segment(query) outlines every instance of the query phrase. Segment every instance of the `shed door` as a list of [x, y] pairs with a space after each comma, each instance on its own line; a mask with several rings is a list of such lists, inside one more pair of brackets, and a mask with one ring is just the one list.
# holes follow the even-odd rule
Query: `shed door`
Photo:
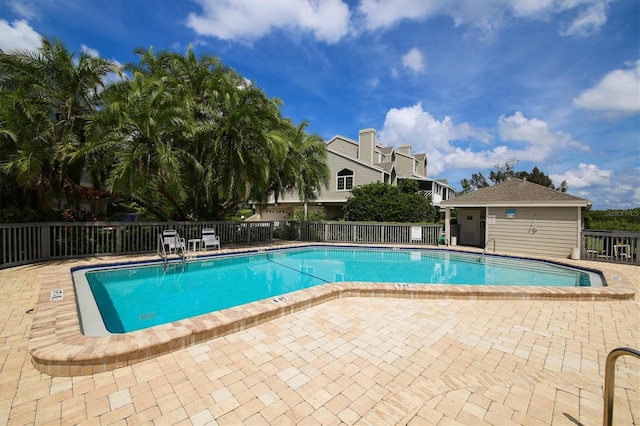
[[458, 221], [461, 225], [461, 244], [469, 246], [482, 247], [481, 232], [480, 220], [481, 216], [480, 210], [468, 209], [464, 209], [462, 215], [463, 217], [458, 219]]

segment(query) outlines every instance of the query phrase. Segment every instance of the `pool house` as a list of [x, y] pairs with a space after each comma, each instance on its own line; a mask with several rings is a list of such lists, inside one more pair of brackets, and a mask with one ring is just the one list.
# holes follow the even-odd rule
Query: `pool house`
[[[545, 187], [525, 180], [513, 179], [471, 192], [442, 202], [440, 207], [445, 209], [447, 241], [454, 241], [459, 245], [483, 248], [491, 251], [580, 259], [581, 238], [584, 214], [591, 204], [588, 200]], [[456, 227], [451, 225], [452, 209], [456, 210]]]

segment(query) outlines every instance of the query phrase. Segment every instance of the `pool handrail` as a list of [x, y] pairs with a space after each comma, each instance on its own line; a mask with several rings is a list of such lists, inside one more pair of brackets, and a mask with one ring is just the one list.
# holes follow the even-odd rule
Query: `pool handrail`
[[493, 251], [495, 252], [496, 239], [494, 238], [492, 238], [488, 240], [480, 257], [477, 262], [481, 262], [483, 260], [490, 242], [493, 241]]
[[631, 348], [621, 347], [613, 350], [609, 353], [606, 360], [605, 369], [604, 397], [603, 426], [611, 426], [613, 419], [613, 406], [615, 382], [615, 363], [618, 358], [625, 355], [630, 355], [640, 359], [640, 351]]

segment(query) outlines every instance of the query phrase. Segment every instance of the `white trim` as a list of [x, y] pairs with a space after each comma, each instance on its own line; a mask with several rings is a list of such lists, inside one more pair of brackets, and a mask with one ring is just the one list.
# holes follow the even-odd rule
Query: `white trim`
[[[347, 192], [352, 190], [354, 186], [355, 178], [355, 173], [352, 169], [344, 168], [336, 172], [336, 192]], [[344, 170], [348, 170], [347, 171], [351, 172], [351, 174], [346, 174], [342, 176], [338, 174]], [[341, 180], [344, 180], [344, 188], [340, 190], [339, 185]], [[351, 180], [351, 185], [348, 189], [347, 187], [347, 180], [350, 176]]]

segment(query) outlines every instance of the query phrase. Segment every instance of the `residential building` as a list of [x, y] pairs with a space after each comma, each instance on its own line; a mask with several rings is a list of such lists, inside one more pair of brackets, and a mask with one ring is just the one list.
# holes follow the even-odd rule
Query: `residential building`
[[[360, 129], [358, 142], [337, 134], [326, 143], [327, 161], [330, 177], [328, 186], [317, 192], [317, 198], [308, 203], [308, 212], [322, 210], [328, 220], [343, 218], [343, 208], [351, 193], [352, 188], [371, 183], [380, 182], [396, 186], [403, 179], [415, 180], [423, 194], [431, 199], [434, 206], [439, 206], [441, 202], [454, 197], [455, 191], [445, 180], [435, 180], [427, 177], [427, 157], [425, 153], [413, 154], [411, 145], [401, 145], [396, 148], [385, 146], [377, 142], [375, 128]], [[304, 207], [296, 191], [278, 195], [277, 204], [275, 197], [271, 197], [265, 209], [256, 208], [255, 220], [284, 221], [293, 219], [296, 209]]]

